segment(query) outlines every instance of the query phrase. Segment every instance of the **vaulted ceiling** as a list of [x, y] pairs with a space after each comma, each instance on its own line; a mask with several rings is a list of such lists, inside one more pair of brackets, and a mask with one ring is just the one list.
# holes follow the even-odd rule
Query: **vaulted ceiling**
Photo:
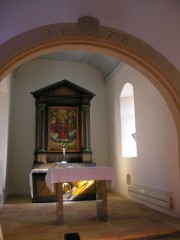
[[105, 81], [108, 77], [120, 63], [121, 62], [117, 60], [108, 56], [102, 55], [97, 53], [86, 51], [63, 51], [61, 52], [51, 53], [46, 55], [40, 56], [38, 59], [54, 60], [61, 61], [76, 62], [88, 64], [93, 67], [101, 73]]

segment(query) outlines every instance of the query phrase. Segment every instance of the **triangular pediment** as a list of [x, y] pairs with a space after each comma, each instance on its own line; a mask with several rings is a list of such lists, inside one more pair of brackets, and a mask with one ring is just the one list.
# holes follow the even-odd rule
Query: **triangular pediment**
[[36, 92], [31, 92], [32, 95], [36, 98], [36, 97], [45, 96], [55, 96], [55, 95], [60, 97], [67, 96], [65, 97], [78, 96], [86, 96], [91, 99], [91, 98], [95, 96], [95, 94], [67, 80], [63, 80], [56, 83], [40, 89], [35, 91]]

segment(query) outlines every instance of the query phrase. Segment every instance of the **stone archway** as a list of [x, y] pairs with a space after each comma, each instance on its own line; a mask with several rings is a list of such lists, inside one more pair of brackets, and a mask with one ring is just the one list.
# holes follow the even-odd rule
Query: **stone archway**
[[52, 52], [68, 50], [86, 50], [93, 51], [108, 55], [123, 61], [131, 66], [146, 76], [164, 97], [172, 113], [177, 128], [179, 143], [179, 160], [180, 158], [180, 116], [179, 112], [180, 108], [180, 84], [179, 86], [180, 73], [174, 68], [172, 64], [159, 53], [147, 44], [131, 35], [116, 29], [100, 26], [87, 28], [88, 24], [84, 29], [79, 23], [68, 23], [62, 24], [55, 24], [43, 26], [23, 33], [7, 41], [0, 46], [0, 80], [2, 80], [7, 74], [15, 69], [22, 64], [40, 55]]

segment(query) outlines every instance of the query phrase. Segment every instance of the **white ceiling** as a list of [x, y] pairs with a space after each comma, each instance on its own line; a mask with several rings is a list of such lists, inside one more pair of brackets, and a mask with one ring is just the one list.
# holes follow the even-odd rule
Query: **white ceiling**
[[62, 51], [64, 52], [60, 52], [52, 53], [38, 57], [38, 59], [55, 60], [62, 61], [75, 62], [84, 63], [88, 64], [93, 67], [101, 73], [104, 79], [105, 80], [115, 69], [120, 63], [121, 62], [117, 60], [108, 56], [103, 55], [87, 51]]

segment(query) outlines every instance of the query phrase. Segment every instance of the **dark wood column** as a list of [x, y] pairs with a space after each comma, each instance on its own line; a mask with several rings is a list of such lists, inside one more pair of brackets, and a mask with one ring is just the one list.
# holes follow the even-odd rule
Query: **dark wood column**
[[45, 152], [45, 122], [46, 118], [45, 120], [46, 114], [45, 115], [46, 111], [46, 104], [40, 104], [40, 102], [37, 106], [37, 123], [36, 130], [37, 136], [36, 140], [37, 138], [36, 147], [36, 152]]
[[84, 152], [91, 152], [90, 145], [90, 125], [89, 121], [90, 117], [90, 106], [88, 105], [82, 105], [82, 133], [83, 133], [82, 150]]
[[81, 106], [82, 112], [82, 156], [83, 162], [87, 162], [92, 161], [92, 155], [90, 141], [90, 105], [83, 105]]

